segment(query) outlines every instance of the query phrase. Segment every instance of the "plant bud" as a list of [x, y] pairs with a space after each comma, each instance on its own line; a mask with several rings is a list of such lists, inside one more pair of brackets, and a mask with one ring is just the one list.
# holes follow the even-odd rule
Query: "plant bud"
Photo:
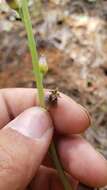
[[48, 66], [45, 56], [41, 56], [39, 60], [39, 64], [40, 70], [42, 74], [46, 74], [48, 70]]
[[7, 3], [10, 7], [11, 8], [17, 11], [20, 7], [21, 5], [21, 0], [6, 0]]

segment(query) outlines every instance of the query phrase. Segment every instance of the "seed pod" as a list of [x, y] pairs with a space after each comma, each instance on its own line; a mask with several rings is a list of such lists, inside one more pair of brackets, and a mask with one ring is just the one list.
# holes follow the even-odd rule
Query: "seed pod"
[[60, 96], [60, 94], [57, 88], [55, 89], [50, 90], [50, 92], [45, 98], [45, 102], [48, 109], [50, 106], [57, 106], [58, 100], [58, 99]]
[[48, 70], [48, 66], [45, 56], [41, 56], [39, 60], [39, 66], [40, 70], [43, 75], [47, 73]]
[[6, 0], [7, 3], [10, 7], [11, 8], [17, 11], [17, 9], [18, 11], [21, 6], [21, 0]]

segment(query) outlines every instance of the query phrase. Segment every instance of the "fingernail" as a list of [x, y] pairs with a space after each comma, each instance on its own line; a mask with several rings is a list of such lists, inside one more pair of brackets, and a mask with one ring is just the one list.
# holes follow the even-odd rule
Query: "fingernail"
[[9, 127], [24, 135], [25, 136], [33, 138], [40, 138], [45, 135], [45, 132], [46, 134], [48, 130], [52, 129], [52, 122], [46, 110], [42, 109], [38, 107], [34, 108], [31, 108], [25, 111], [21, 114], [15, 119], [10, 123], [9, 123], [7, 127]]
[[91, 118], [89, 113], [86, 108], [85, 108], [79, 104], [79, 105], [84, 112], [85, 112], [88, 119], [89, 125], [90, 127], [91, 123]]
[[88, 113], [87, 109], [84, 108], [84, 110], [88, 118], [89, 123], [89, 127], [91, 124], [91, 118], [89, 112]]

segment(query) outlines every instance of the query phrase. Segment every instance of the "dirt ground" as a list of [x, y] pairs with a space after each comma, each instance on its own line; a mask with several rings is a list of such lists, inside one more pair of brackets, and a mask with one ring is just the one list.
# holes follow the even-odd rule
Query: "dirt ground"
[[[47, 88], [53, 88], [58, 87], [59, 90], [65, 93], [87, 108], [92, 116], [92, 127], [88, 129], [84, 135], [93, 145], [99, 151], [107, 158], [107, 1], [101, 0], [92, 1], [84, 0], [60, 0], [43, 0], [41, 4], [36, 2], [36, 6], [31, 7], [32, 19], [33, 27], [37, 43], [39, 55], [45, 55], [49, 66], [49, 71], [44, 80], [44, 86]], [[20, 21], [16, 17], [15, 13], [2, 4], [0, 7], [0, 88], [13, 87], [32, 87], [33, 83], [33, 75], [31, 63], [31, 58], [27, 46], [26, 34]]]

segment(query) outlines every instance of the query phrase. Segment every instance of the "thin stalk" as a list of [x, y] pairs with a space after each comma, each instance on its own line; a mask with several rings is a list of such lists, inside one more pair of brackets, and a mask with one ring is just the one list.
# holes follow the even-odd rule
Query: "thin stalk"
[[[27, 0], [23, 0], [22, 3], [22, 12], [23, 20], [27, 34], [28, 38], [28, 42], [32, 58], [32, 62], [34, 74], [35, 76], [35, 80], [37, 84], [38, 93], [40, 104], [41, 107], [45, 108], [45, 101], [44, 90], [42, 80], [43, 76], [42, 78], [41, 72], [39, 67], [39, 63], [37, 51], [36, 44], [33, 33], [31, 21], [28, 7], [28, 3]], [[64, 187], [64, 190], [72, 190], [71, 186], [65, 174], [62, 166], [59, 160], [56, 150], [55, 145], [53, 140], [50, 147], [50, 150], [52, 158], [54, 164], [56, 169], [57, 169], [60, 179]]]
[[23, 19], [25, 26], [25, 27], [27, 34], [28, 38], [28, 42], [32, 58], [33, 71], [34, 73], [37, 86], [39, 99], [40, 103], [40, 106], [45, 108], [44, 95], [44, 91], [43, 87], [41, 74], [39, 66], [39, 61], [37, 52], [36, 48], [36, 44], [33, 33], [31, 21], [28, 8], [28, 4], [27, 0], [23, 0], [22, 3], [22, 7]]
[[65, 173], [60, 161], [59, 160], [55, 145], [54, 141], [52, 140], [50, 148], [51, 159], [52, 157], [53, 163], [54, 165], [57, 170], [59, 176], [64, 188], [64, 190], [73, 190], [73, 189], [68, 179], [68, 178]]

